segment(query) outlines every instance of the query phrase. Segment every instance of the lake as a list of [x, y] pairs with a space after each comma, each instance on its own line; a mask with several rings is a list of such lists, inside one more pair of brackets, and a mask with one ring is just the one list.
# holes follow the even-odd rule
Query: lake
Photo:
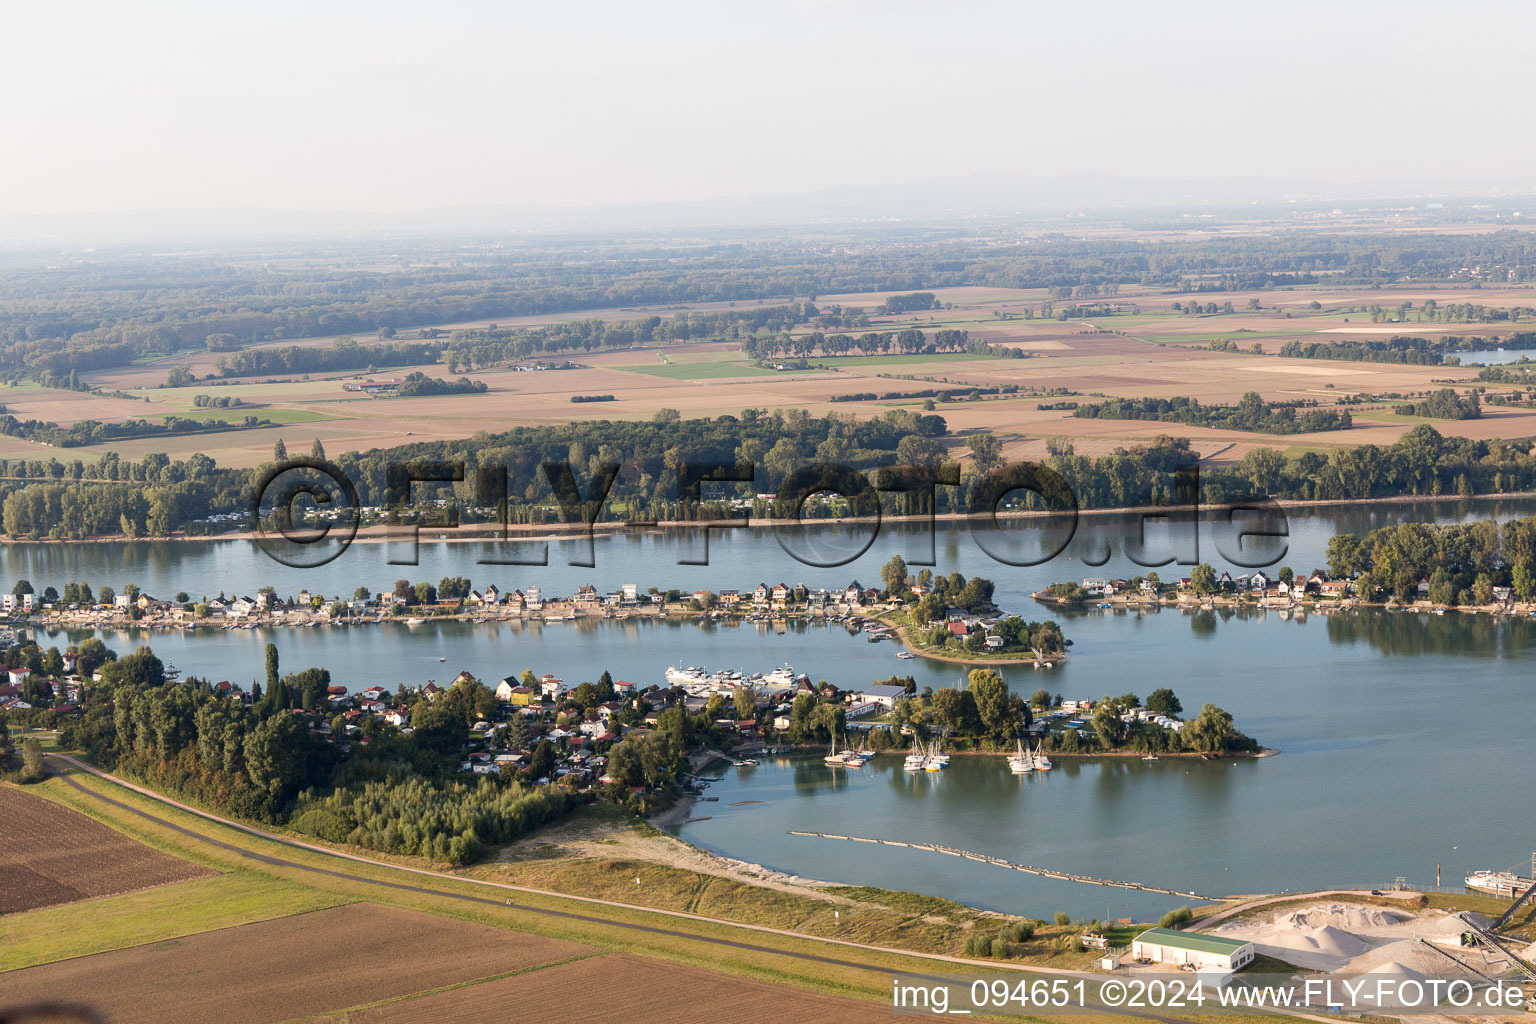
[[[944, 774], [908, 776], [891, 756], [858, 770], [830, 768], [806, 753], [724, 772], [679, 834], [706, 849], [810, 877], [915, 890], [1010, 912], [1146, 917], [1183, 899], [1048, 880], [937, 854], [787, 835], [793, 829], [934, 842], [1048, 868], [1215, 894], [1409, 881], [1433, 885], [1437, 863], [1449, 885], [1475, 867], [1504, 868], [1526, 859], [1534, 839], [1514, 797], [1536, 785], [1536, 759], [1529, 757], [1536, 622], [1367, 610], [1308, 617], [1225, 609], [1191, 613], [1166, 609], [1058, 614], [1074, 646], [1068, 664], [1050, 671], [1008, 666], [1003, 675], [1022, 694], [1041, 686], [1074, 698], [1174, 687], [1189, 713], [1213, 701], [1279, 757], [1231, 762], [1060, 759], [1049, 776], [1013, 777], [1002, 760], [958, 757]], [[348, 687], [445, 681], [462, 668], [491, 680], [529, 668], [577, 682], [602, 673], [650, 684], [675, 663], [764, 670], [785, 662], [846, 689], [898, 672], [939, 687], [960, 679], [962, 666], [896, 658], [893, 644], [873, 645], [837, 626], [710, 626], [632, 620], [553, 624], [434, 623], [300, 629], [100, 634], [120, 652], [143, 642], [188, 673], [246, 683], [262, 674], [262, 645], [277, 642], [285, 671], [320, 664]], [[249, 593], [261, 584], [349, 595], [358, 584], [386, 590], [394, 579], [468, 575], [476, 583], [568, 593], [581, 583], [713, 589], [800, 580], [813, 587], [878, 582], [880, 564], [898, 552], [911, 562], [927, 548], [922, 530], [888, 529], [850, 566], [817, 570], [791, 558], [780, 543], [859, 546], [843, 529], [825, 528], [790, 537], [766, 531], [711, 531], [708, 566], [676, 564], [698, 554], [698, 534], [626, 534], [597, 540], [594, 569], [566, 564], [584, 543], [553, 543], [544, 567], [477, 567], [477, 545], [422, 544], [419, 567], [390, 566], [386, 545], [359, 545], [320, 570], [276, 565], [247, 542], [12, 545], [0, 549], [7, 576], [60, 587], [71, 578], [119, 587], [130, 580], [156, 596]], [[1013, 566], [994, 561], [963, 528], [942, 527], [935, 541], [939, 570], [991, 576], [1000, 606], [1033, 619], [1051, 615], [1026, 596], [1052, 580], [1134, 574], [1124, 543], [1134, 519], [1085, 516], [1069, 550], [1045, 565]], [[1532, 502], [1355, 505], [1290, 515], [1283, 563], [1300, 570], [1321, 566], [1328, 537], [1398, 521], [1532, 514]], [[1054, 545], [1037, 523], [982, 540], [1015, 562]], [[1222, 566], [1216, 544], [1233, 547], [1215, 523], [1203, 525], [1200, 557]], [[80, 639], [42, 632], [44, 644]]]

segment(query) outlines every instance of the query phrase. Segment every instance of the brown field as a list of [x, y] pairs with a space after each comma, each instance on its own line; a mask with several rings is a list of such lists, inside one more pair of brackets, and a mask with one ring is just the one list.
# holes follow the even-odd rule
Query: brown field
[[[5, 996], [12, 1004], [67, 996], [92, 1005], [115, 1024], [204, 1024], [253, 1024], [313, 1015], [494, 976], [590, 952], [592, 947], [373, 904], [352, 905], [219, 930], [20, 970], [5, 975]], [[506, 1019], [508, 1007], [502, 1004], [499, 1019]]]
[[10, 786], [0, 786], [0, 821], [4, 822], [5, 840], [0, 849], [0, 915], [133, 891], [211, 875], [214, 871], [153, 850], [84, 815]]
[[347, 1021], [358, 1024], [496, 1024], [509, 1019], [509, 1008], [516, 1007], [513, 1019], [532, 1021], [562, 1020], [632, 1024], [684, 1020], [697, 1024], [736, 1022], [758, 1014], [784, 1021], [848, 1021], [852, 1024], [891, 1020], [891, 1011], [879, 1003], [802, 991], [784, 986], [626, 954], [611, 954], [441, 993], [427, 995], [348, 1014]]
[[[158, 450], [179, 458], [205, 451], [224, 465], [249, 466], [265, 461], [279, 436], [292, 448], [319, 437], [331, 454], [581, 419], [643, 420], [668, 407], [699, 416], [734, 414], [749, 406], [869, 417], [912, 402], [831, 403], [836, 394], [1007, 385], [1126, 397], [1190, 395], [1208, 403], [1230, 403], [1252, 389], [1270, 400], [1312, 399], [1324, 405], [1340, 395], [1420, 392], [1474, 379], [1476, 369], [1282, 359], [1211, 351], [1205, 345], [1217, 336], [1275, 353], [1289, 339], [1340, 341], [1401, 333], [1503, 335], [1532, 324], [1373, 324], [1356, 306], [1468, 302], [1492, 306], [1536, 305], [1536, 290], [1527, 285], [1504, 288], [1408, 287], [1375, 291], [1323, 285], [1267, 292], [1176, 295], [1127, 286], [1109, 300], [1139, 314], [1080, 322], [997, 318], [1045, 302], [1044, 291], [970, 287], [934, 289], [953, 308], [874, 318], [876, 327], [959, 327], [988, 342], [1027, 350], [1028, 359], [891, 361], [844, 359], [832, 369], [776, 374], [753, 373], [734, 344], [692, 343], [653, 350], [581, 355], [582, 370], [526, 373], [497, 368], [468, 373], [489, 386], [485, 395], [373, 400], [340, 390], [345, 373], [318, 379], [157, 388], [176, 359], [91, 376], [103, 388], [136, 389], [148, 402], [86, 397], [72, 392], [15, 389], [5, 400], [16, 413], [64, 422], [196, 414], [191, 401], [196, 394], [236, 395], [261, 406], [256, 415], [326, 417], [258, 430], [121, 442], [64, 452], [0, 436], [0, 457], [92, 459], [111, 449], [130, 459]], [[1190, 437], [1196, 446], [1240, 454], [1252, 448], [1389, 443], [1414, 425], [1411, 421], [1360, 421], [1348, 434], [1271, 436], [1197, 430], [1173, 424], [1075, 419], [1069, 412], [1038, 410], [1032, 398], [940, 407], [958, 435], [977, 428], [997, 431], [1017, 451], [1032, 451], [1051, 435], [1069, 436], [1088, 455], [1169, 433]], [[1536, 436], [1536, 411], [1501, 410], [1478, 421], [1434, 423], [1445, 434], [1477, 438]], [[726, 303], [700, 303], [643, 309], [601, 310], [502, 320], [502, 326], [537, 324], [588, 316], [616, 319], [728, 308]], [[1174, 301], [1231, 301], [1237, 313], [1193, 316], [1170, 310]], [[884, 294], [821, 295], [818, 304], [873, 309]], [[684, 370], [692, 363], [707, 377], [663, 376], [642, 371], [668, 365]], [[571, 394], [613, 394], [617, 401], [596, 406], [569, 402]], [[198, 374], [212, 371], [211, 354], [178, 359]], [[416, 369], [435, 376], [448, 375], [441, 366], [391, 368], [377, 375], [398, 376]], [[334, 339], [308, 339], [302, 345], [327, 345]], [[1264, 308], [1245, 309], [1251, 297]]]

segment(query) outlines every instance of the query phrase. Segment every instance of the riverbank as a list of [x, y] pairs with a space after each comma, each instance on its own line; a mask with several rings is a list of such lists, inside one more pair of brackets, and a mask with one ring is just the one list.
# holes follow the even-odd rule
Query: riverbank
[[1106, 604], [1116, 609], [1160, 608], [1165, 607], [1187, 610], [1209, 610], [1217, 607], [1241, 609], [1285, 611], [1325, 615], [1340, 611], [1366, 608], [1400, 612], [1414, 612], [1439, 615], [1454, 613], [1525, 617], [1536, 615], [1536, 602], [1514, 601], [1481, 605], [1441, 605], [1425, 600], [1406, 603], [1395, 601], [1368, 601], [1355, 597], [1339, 599], [1313, 598], [1294, 600], [1276, 597], [1252, 598], [1246, 594], [1176, 595], [1117, 595], [1074, 601], [1064, 600], [1042, 590], [1029, 594], [1032, 600], [1061, 610], [1091, 612]]
[[[580, 535], [606, 536], [621, 533], [694, 532], [710, 524], [695, 520], [638, 522], [602, 521], [590, 525], [582, 523], [509, 524], [505, 529], [498, 523], [465, 523], [453, 528], [420, 524], [419, 535], [411, 535], [412, 526], [373, 525], [360, 528], [350, 543], [409, 543], [416, 540], [438, 543], [487, 543], [506, 540], [564, 540]], [[1536, 499], [1536, 490], [1473, 495], [1403, 495], [1356, 499], [1268, 499], [1264, 505], [1284, 510], [1387, 506], [1420, 503], [1476, 502]], [[930, 523], [991, 522], [990, 517], [978, 517], [962, 511], [924, 515], [882, 514], [877, 521], [869, 517], [834, 517], [793, 520], [748, 517], [728, 520], [742, 528], [770, 530], [822, 526], [867, 525], [871, 523], [903, 525]], [[160, 543], [257, 542], [264, 537], [248, 530], [216, 534], [189, 534], [182, 530], [163, 535], [135, 536], [119, 533], [75, 539], [5, 537], [4, 543], [42, 546], [147, 541]], [[1189, 506], [1140, 505], [1077, 510], [1076, 515], [1083, 517], [1153, 514], [1167, 515], [1190, 510]], [[996, 513], [998, 521], [1058, 518], [1072, 513], [1058, 511], [1003, 510]], [[1201, 505], [1194, 510], [1207, 514], [1233, 506]]]

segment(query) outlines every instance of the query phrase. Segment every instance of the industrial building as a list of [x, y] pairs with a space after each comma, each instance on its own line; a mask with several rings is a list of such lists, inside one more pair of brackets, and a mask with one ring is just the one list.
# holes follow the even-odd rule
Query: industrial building
[[1209, 935], [1163, 928], [1153, 928], [1138, 935], [1132, 943], [1132, 959], [1164, 963], [1193, 965], [1198, 969], [1230, 972], [1238, 970], [1253, 960], [1255, 953], [1253, 943]]

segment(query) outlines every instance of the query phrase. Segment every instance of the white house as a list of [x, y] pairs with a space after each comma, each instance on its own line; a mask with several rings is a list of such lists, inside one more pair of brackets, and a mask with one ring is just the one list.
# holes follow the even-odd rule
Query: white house
[[876, 685], [870, 687], [857, 696], [860, 701], [879, 705], [887, 709], [893, 709], [895, 700], [906, 695], [906, 687], [894, 685]]
[[1254, 960], [1255, 950], [1252, 943], [1205, 934], [1162, 928], [1152, 928], [1138, 935], [1132, 943], [1132, 957], [1139, 960], [1146, 959], [1154, 962], [1194, 966], [1197, 970], [1236, 971]]

